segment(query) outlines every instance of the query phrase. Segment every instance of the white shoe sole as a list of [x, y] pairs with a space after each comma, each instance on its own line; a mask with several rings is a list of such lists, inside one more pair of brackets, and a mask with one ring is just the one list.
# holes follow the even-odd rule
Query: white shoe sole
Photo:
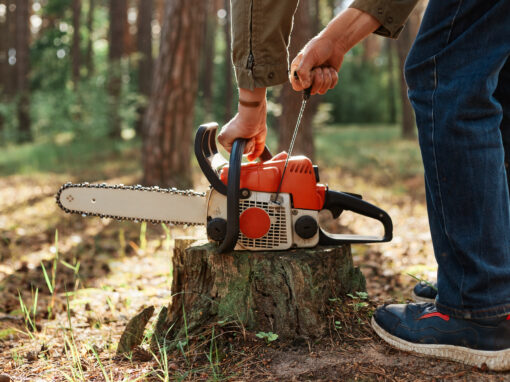
[[400, 350], [407, 351], [414, 353], [450, 360], [462, 363], [472, 366], [481, 367], [485, 364], [489, 370], [498, 371], [503, 371], [510, 370], [510, 349], [495, 351], [487, 351], [471, 349], [464, 347], [451, 345], [429, 344], [419, 344], [406, 341], [387, 332], [378, 325], [373, 316], [372, 319], [372, 326], [375, 332], [385, 341], [392, 346]]
[[413, 300], [418, 303], [434, 303], [435, 301], [435, 299], [434, 299], [423, 297], [416, 295], [414, 291], [412, 291], [411, 296], [412, 300]]

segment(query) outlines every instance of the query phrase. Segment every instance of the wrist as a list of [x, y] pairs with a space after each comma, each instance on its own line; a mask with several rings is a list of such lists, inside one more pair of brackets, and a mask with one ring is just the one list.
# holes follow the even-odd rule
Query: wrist
[[265, 101], [266, 97], [266, 88], [255, 88], [252, 90], [241, 88], [239, 88], [239, 100], [241, 100], [245, 102], [260, 102]]

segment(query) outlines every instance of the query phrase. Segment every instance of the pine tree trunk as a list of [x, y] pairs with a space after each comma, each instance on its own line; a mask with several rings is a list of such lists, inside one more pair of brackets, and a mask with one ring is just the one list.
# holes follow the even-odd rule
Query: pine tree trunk
[[[279, 151], [288, 151], [298, 115], [302, 104], [302, 95], [292, 89], [290, 82], [283, 85], [280, 99], [282, 106], [282, 113], [278, 120], [278, 135]], [[300, 1], [294, 17], [294, 26], [300, 25], [293, 28], [289, 50], [290, 60], [294, 58], [305, 44], [313, 37], [312, 18], [310, 0]], [[313, 161], [314, 157], [314, 146], [312, 122], [317, 107], [318, 97], [311, 97], [307, 103], [307, 107], [303, 116], [297, 137], [295, 143], [293, 155], [300, 154], [305, 155]]]
[[207, 0], [207, 8], [206, 22], [204, 26], [204, 44], [203, 55], [201, 61], [201, 89], [203, 94], [204, 108], [207, 116], [212, 112], [213, 91], [213, 76], [214, 66], [215, 44], [215, 37], [217, 26], [217, 17], [216, 0]]
[[389, 117], [390, 123], [396, 123], [397, 119], [397, 114], [396, 93], [395, 86], [396, 88], [395, 67], [394, 58], [395, 54], [396, 42], [393, 40], [387, 39], [386, 44], [386, 49], [388, 68], [388, 80], [389, 112]]
[[406, 58], [412, 43], [412, 39], [409, 25], [402, 30], [397, 43], [399, 61], [399, 75], [400, 79], [399, 83], [400, 95], [402, 104], [401, 111], [402, 109], [401, 120], [401, 136], [407, 139], [411, 139], [415, 137], [415, 125], [414, 114], [411, 103], [410, 103], [407, 92], [407, 84], [404, 75], [404, 67]]
[[80, 30], [81, 24], [80, 20], [81, 18], [81, 0], [73, 0], [73, 40], [71, 54], [72, 52], [72, 76], [75, 87], [77, 87], [80, 79], [81, 57], [81, 50], [80, 46], [81, 40]]
[[231, 26], [231, 17], [230, 0], [226, 0], [224, 5], [227, 12], [226, 18], [226, 22], [224, 27], [224, 31], [226, 40], [225, 56], [225, 91], [224, 96], [225, 104], [224, 121], [227, 122], [233, 117], [233, 77], [232, 50], [231, 43], [232, 45]]
[[86, 24], [87, 30], [87, 42], [86, 59], [85, 57], [87, 72], [87, 77], [90, 78], [93, 73], [94, 69], [93, 54], [93, 25], [95, 5], [95, 0], [89, 0], [89, 7], [87, 15], [87, 20]]
[[[8, 79], [8, 71], [9, 67], [8, 58], [8, 38], [9, 40], [7, 19], [8, 13], [8, 5], [7, 0], [0, 0], [0, 6], [6, 7], [5, 17], [0, 18], [0, 36], [5, 36], [2, 38], [0, 38], [0, 104], [6, 100], [6, 90]], [[0, 134], [4, 128], [4, 116], [0, 112]], [[0, 136], [0, 145], [3, 141], [3, 138]]]
[[0, 94], [2, 98], [5, 94], [6, 87], [8, 76], [8, 65], [9, 67], [8, 58], [8, 48], [9, 50], [8, 42], [9, 38], [8, 29], [7, 19], [8, 13], [7, 7], [8, 5], [7, 0], [0, 0], [0, 6], [6, 7], [6, 13], [4, 18], [0, 18], [0, 36], [4, 36], [0, 40]]
[[156, 62], [150, 101], [144, 120], [144, 143], [143, 152], [144, 184], [149, 185], [191, 187], [191, 155], [194, 108], [197, 92], [200, 51], [203, 35], [201, 26], [205, 22], [206, 5], [203, 0], [168, 0], [166, 4], [164, 22], [161, 36], [160, 53]]
[[18, 121], [18, 142], [23, 142], [32, 141], [30, 113], [30, 96], [29, 69], [29, 41], [30, 37], [29, 24], [29, 0], [18, 0], [16, 3], [16, 51], [17, 81], [17, 91], [18, 103], [17, 107]]
[[161, 313], [157, 323], [151, 346], [154, 350], [164, 342], [171, 345], [186, 336], [199, 335], [201, 330], [211, 322], [233, 321], [250, 331], [277, 333], [280, 339], [317, 338], [323, 335], [328, 324], [328, 306], [330, 299], [344, 296], [348, 293], [365, 290], [365, 279], [359, 269], [353, 266], [350, 246], [316, 248], [258, 252], [238, 251], [227, 254], [215, 254], [215, 244], [194, 243], [192, 239], [176, 239], [172, 264], [173, 274], [171, 291], [173, 296], [170, 306]]
[[8, 55], [7, 59], [9, 63], [7, 70], [7, 77], [5, 85], [5, 93], [10, 100], [17, 93], [17, 74], [16, 55], [11, 53], [16, 51], [17, 47], [16, 43], [17, 39], [17, 9], [15, 0], [7, 0], [7, 10], [6, 14], [7, 32], [6, 39]]
[[407, 90], [408, 90], [406, 81], [404, 75], [404, 71], [405, 61], [417, 34], [421, 20], [424, 7], [424, 2], [420, 0], [412, 12], [405, 27], [402, 31], [397, 42], [397, 49], [399, 58], [400, 74], [400, 92], [402, 104], [402, 123], [401, 134], [403, 138], [412, 139], [416, 137], [414, 111], [408, 97]]
[[137, 49], [140, 56], [138, 67], [138, 79], [139, 91], [145, 98], [144, 104], [138, 108], [137, 134], [142, 135], [143, 119], [146, 109], [145, 101], [146, 103], [150, 96], [151, 92], [153, 69], [152, 44], [152, 32], [153, 0], [139, 0], [138, 7], [137, 32]]
[[121, 119], [119, 113], [121, 89], [122, 89], [122, 77], [121, 61], [124, 50], [124, 34], [125, 22], [127, 11], [127, 0], [110, 0], [110, 13], [109, 18], [110, 22], [109, 39], [109, 78], [108, 89], [110, 98], [109, 102], [110, 112], [109, 110], [110, 120], [110, 136], [117, 139], [121, 134]]

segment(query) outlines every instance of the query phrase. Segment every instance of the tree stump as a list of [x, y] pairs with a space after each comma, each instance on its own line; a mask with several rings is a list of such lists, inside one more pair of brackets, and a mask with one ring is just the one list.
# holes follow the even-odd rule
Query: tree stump
[[366, 290], [364, 275], [353, 264], [350, 246], [312, 248], [269, 252], [234, 251], [228, 254], [216, 254], [216, 244], [186, 238], [176, 239], [173, 260], [172, 300], [168, 308], [164, 308], [160, 313], [153, 338], [153, 347], [157, 349], [157, 344], [183, 338], [192, 333], [197, 333], [209, 323], [221, 321], [237, 321], [249, 330], [277, 333], [280, 339], [317, 338], [324, 334], [327, 323], [328, 304], [331, 298], [341, 297], [348, 293]]

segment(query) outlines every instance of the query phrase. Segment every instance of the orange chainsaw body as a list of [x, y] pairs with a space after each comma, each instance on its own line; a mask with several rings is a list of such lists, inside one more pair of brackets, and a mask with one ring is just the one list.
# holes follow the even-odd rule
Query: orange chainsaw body
[[[282, 193], [287, 193], [291, 195], [292, 207], [297, 209], [316, 210], [318, 211], [322, 209], [325, 201], [326, 186], [317, 182], [317, 177], [312, 164], [311, 160], [304, 156], [292, 156], [289, 160], [285, 176], [280, 191]], [[287, 152], [283, 152], [276, 155], [271, 159], [264, 162], [257, 162], [245, 163], [241, 165], [240, 189], [244, 188], [253, 191], [273, 193], [277, 192], [278, 187], [282, 178], [282, 174], [287, 156]], [[220, 175], [221, 180], [226, 186], [228, 179], [228, 172], [229, 168], [228, 165], [222, 168]]]

